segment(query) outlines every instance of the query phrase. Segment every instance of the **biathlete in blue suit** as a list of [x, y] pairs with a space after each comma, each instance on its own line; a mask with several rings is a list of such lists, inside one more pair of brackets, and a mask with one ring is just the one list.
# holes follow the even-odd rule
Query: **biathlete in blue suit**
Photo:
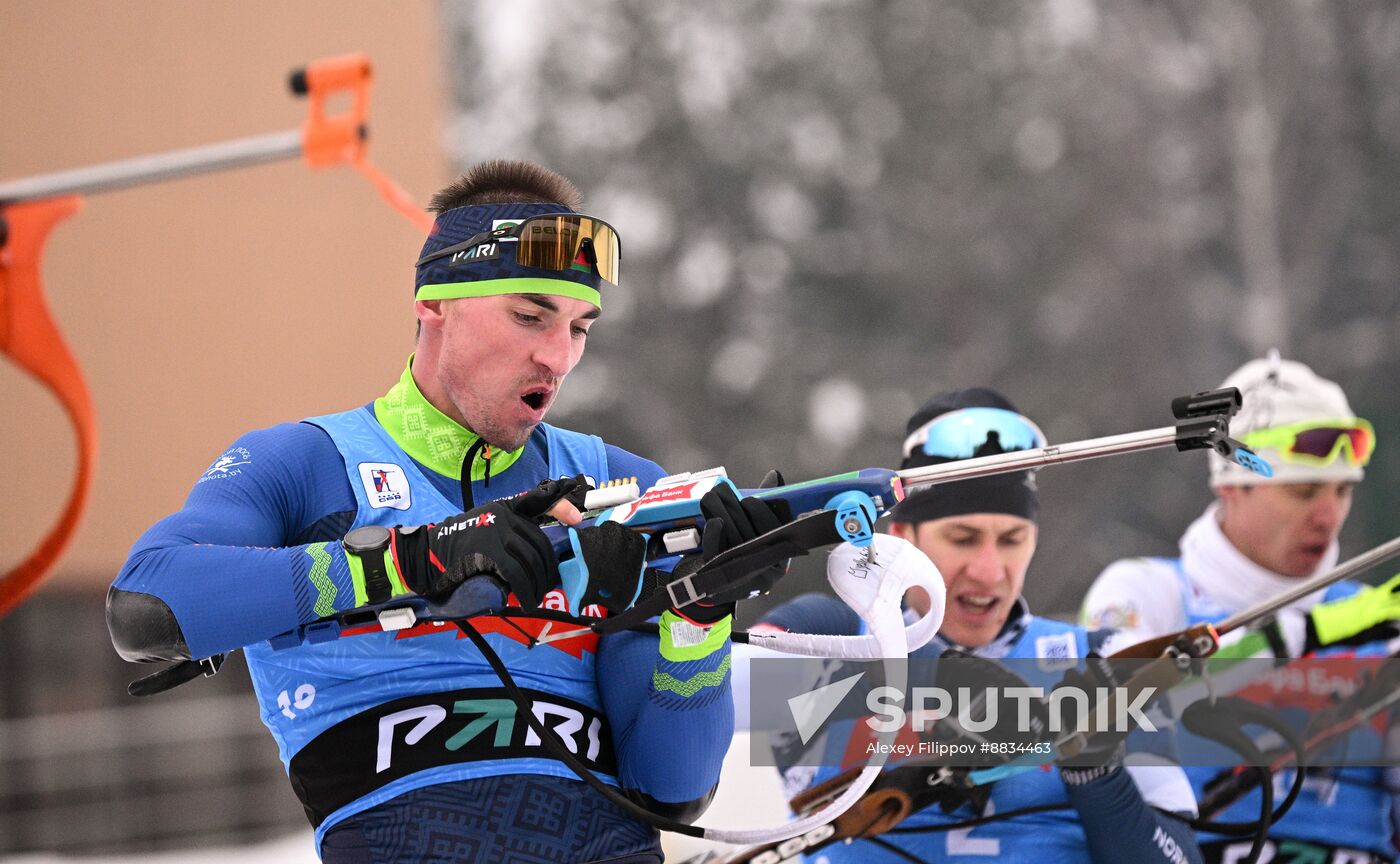
[[[329, 615], [414, 592], [441, 602], [474, 591], [530, 609], [563, 607], [556, 556], [537, 522], [546, 509], [570, 525], [580, 516], [548, 481], [583, 474], [597, 482], [634, 476], [644, 489], [665, 474], [658, 465], [593, 437], [543, 423], [565, 377], [579, 361], [609, 286], [616, 283], [621, 244], [611, 225], [580, 213], [581, 197], [569, 180], [529, 162], [490, 162], [476, 167], [434, 197], [435, 224], [417, 265], [415, 311], [420, 328], [414, 353], [397, 384], [367, 406], [247, 433], [232, 444], [197, 481], [183, 507], [140, 537], [108, 595], [108, 623], [119, 654], [132, 661], [200, 659], [244, 648], [263, 718], [314, 829], [318, 852], [328, 864], [413, 861], [660, 861], [658, 833], [552, 759], [474, 643], [450, 623], [428, 623], [391, 633], [374, 626], [343, 632], [341, 638], [275, 650], [267, 640]], [[623, 631], [600, 637], [583, 626], [537, 617], [477, 617], [475, 624], [534, 708], [585, 765], [636, 803], [670, 818], [691, 821], [705, 810], [734, 726], [728, 672], [732, 603], [667, 611], [654, 635]], [[703, 501], [709, 556], [765, 531], [763, 507], [725, 491]], [[588, 565], [641, 574], [642, 556], [594, 537], [583, 548]]]
[[[1118, 741], [1109, 741], [1091, 766], [1030, 770], [1001, 779], [952, 810], [935, 804], [915, 813], [883, 836], [827, 846], [806, 856], [808, 862], [922, 862], [1041, 864], [1148, 862], [1201, 862], [1201, 855], [1187, 820], [1195, 816], [1195, 800], [1182, 768], [1169, 764], [1124, 768]], [[938, 657], [951, 648], [988, 660], [1046, 658], [1071, 662], [1092, 652], [1104, 653], [1111, 631], [1096, 631], [1032, 615], [1020, 593], [1037, 541], [1038, 492], [1033, 472], [1018, 472], [915, 489], [893, 510], [891, 532], [920, 548], [940, 570], [947, 588], [943, 622], [936, 638], [912, 656]], [[937, 395], [909, 420], [902, 469], [1046, 446], [1042, 432], [999, 393], [984, 387]], [[826, 596], [804, 595], [769, 612], [759, 625], [800, 632], [854, 633], [860, 624], [848, 608]], [[789, 791], [822, 783], [839, 773], [839, 767], [797, 768], [784, 777]], [[823, 764], [838, 766], [841, 753], [833, 753]], [[832, 746], [844, 751], [847, 744], [834, 738]]]

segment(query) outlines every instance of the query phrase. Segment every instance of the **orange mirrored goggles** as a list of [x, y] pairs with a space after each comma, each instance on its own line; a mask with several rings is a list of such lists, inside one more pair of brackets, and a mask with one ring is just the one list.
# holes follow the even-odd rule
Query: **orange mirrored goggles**
[[609, 223], [581, 214], [560, 213], [531, 216], [476, 235], [469, 239], [424, 256], [415, 263], [416, 268], [434, 262], [449, 266], [463, 265], [510, 256], [516, 265], [560, 272], [574, 271], [593, 274], [612, 284], [617, 284], [620, 259], [620, 240], [616, 231]]

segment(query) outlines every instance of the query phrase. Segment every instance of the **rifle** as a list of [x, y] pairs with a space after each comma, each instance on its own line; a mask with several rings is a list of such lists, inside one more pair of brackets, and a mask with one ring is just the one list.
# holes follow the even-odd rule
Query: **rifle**
[[[606, 484], [577, 499], [586, 518], [578, 526], [546, 525], [544, 529], [559, 557], [565, 609], [547, 604], [536, 610], [509, 609], [500, 588], [489, 579], [472, 579], [444, 603], [410, 595], [339, 612], [270, 638], [270, 646], [280, 649], [333, 640], [347, 632], [398, 631], [429, 621], [457, 621], [488, 613], [558, 618], [600, 634], [641, 626], [667, 608], [679, 608], [744, 583], [757, 570], [844, 540], [868, 549], [876, 520], [907, 495], [931, 485], [1173, 446], [1179, 451], [1210, 449], [1266, 477], [1272, 473], [1269, 465], [1229, 434], [1229, 420], [1242, 405], [1242, 397], [1235, 387], [1177, 397], [1170, 402], [1176, 425], [905, 470], [869, 468], [777, 487], [735, 491], [772, 502], [790, 518], [779, 528], [725, 552], [695, 572], [660, 586], [643, 596], [640, 582], [630, 587], [632, 602], [614, 617], [581, 616], [604, 588], [587, 573], [577, 549], [577, 531], [605, 521], [617, 521], [647, 538], [647, 564], [663, 571], [682, 555], [698, 550], [704, 521], [698, 501], [720, 482], [732, 484], [722, 468], [667, 477], [642, 494], [635, 482]], [[181, 661], [130, 683], [128, 693], [134, 696], [150, 696], [219, 670], [224, 656]], [[753, 634], [750, 638], [774, 649], [810, 654], [785, 634]], [[870, 650], [850, 645], [862, 657]]]
[[1394, 705], [1400, 698], [1400, 653], [1392, 653], [1381, 660], [1377, 672], [1352, 694], [1316, 715], [1305, 732], [1309, 736], [1302, 741], [1301, 751], [1304, 758], [1299, 758], [1295, 749], [1284, 749], [1276, 755], [1262, 771], [1228, 769], [1207, 783], [1204, 797], [1198, 805], [1201, 819], [1214, 818], [1254, 788], [1262, 785], [1263, 778], [1292, 764], [1297, 766], [1299, 776], [1311, 756], [1325, 750], [1338, 739]]
[[[1173, 426], [903, 470], [868, 468], [771, 488], [738, 489], [721, 468], [664, 477], [643, 494], [633, 482], [593, 490], [583, 498], [584, 521], [576, 526], [548, 525], [543, 528], [558, 555], [564, 599], [563, 615], [599, 634], [637, 627], [668, 608], [681, 608], [714, 595], [746, 586], [759, 570], [843, 540], [868, 550], [876, 520], [907, 495], [933, 485], [1171, 446], [1180, 451], [1210, 449], [1264, 476], [1272, 475], [1268, 464], [1228, 434], [1229, 419], [1243, 404], [1238, 389], [1228, 388], [1178, 397], [1170, 404], [1177, 423]], [[607, 581], [612, 574], [589, 574], [578, 551], [577, 532], [611, 520], [643, 535], [647, 542], [647, 567], [667, 572], [681, 556], [699, 551], [704, 519], [699, 508], [700, 498], [721, 483], [728, 484], [741, 496], [754, 496], [772, 504], [786, 524], [720, 555], [696, 571], [645, 591], [640, 580], [625, 585]], [[490, 612], [510, 614], [499, 591], [484, 605], [480, 599], [464, 599], [472, 592], [459, 592], [456, 602], [438, 603], [416, 596], [398, 597], [377, 606], [363, 606], [315, 621], [271, 640], [274, 649], [333, 639], [349, 628], [403, 629], [425, 621], [456, 620]], [[605, 605], [614, 613], [604, 617], [583, 614]]]

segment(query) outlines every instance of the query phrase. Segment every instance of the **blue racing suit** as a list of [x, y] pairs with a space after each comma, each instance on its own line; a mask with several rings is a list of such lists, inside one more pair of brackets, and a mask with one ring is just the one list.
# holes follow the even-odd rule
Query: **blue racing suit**
[[[599, 482], [631, 476], [645, 489], [665, 473], [657, 465], [595, 438], [541, 424], [519, 451], [500, 453], [438, 411], [419, 393], [409, 368], [387, 395], [361, 408], [247, 433], [201, 475], [183, 508], [140, 537], [109, 595], [109, 620], [118, 649], [128, 659], [200, 658], [244, 647], [261, 711], [327, 860], [512, 860], [522, 855], [564, 860], [660, 860], [657, 833], [590, 788], [544, 751], [478, 650], [452, 625], [428, 622], [400, 632], [381, 632], [377, 626], [345, 630], [339, 639], [283, 647], [278, 635], [355, 605], [355, 592], [339, 539], [355, 526], [433, 523], [489, 501], [525, 492], [546, 479], [583, 473]], [[626, 632], [599, 637], [587, 628], [544, 619], [480, 617], [474, 622], [532, 702], [535, 715], [552, 727], [593, 771], [640, 802], [676, 818], [693, 819], [707, 802], [733, 731], [729, 678], [728, 619], [715, 625], [702, 644], [672, 651], [655, 636]], [[564, 608], [557, 588], [541, 605]]]

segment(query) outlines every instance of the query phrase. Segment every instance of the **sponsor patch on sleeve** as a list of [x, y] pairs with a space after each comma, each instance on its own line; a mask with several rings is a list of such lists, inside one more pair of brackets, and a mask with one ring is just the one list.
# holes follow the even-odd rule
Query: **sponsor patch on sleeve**
[[242, 471], [240, 467], [251, 463], [252, 459], [250, 451], [241, 447], [235, 447], [228, 450], [215, 460], [199, 479], [196, 483], [201, 483], [210, 480], [226, 479], [240, 475]]

